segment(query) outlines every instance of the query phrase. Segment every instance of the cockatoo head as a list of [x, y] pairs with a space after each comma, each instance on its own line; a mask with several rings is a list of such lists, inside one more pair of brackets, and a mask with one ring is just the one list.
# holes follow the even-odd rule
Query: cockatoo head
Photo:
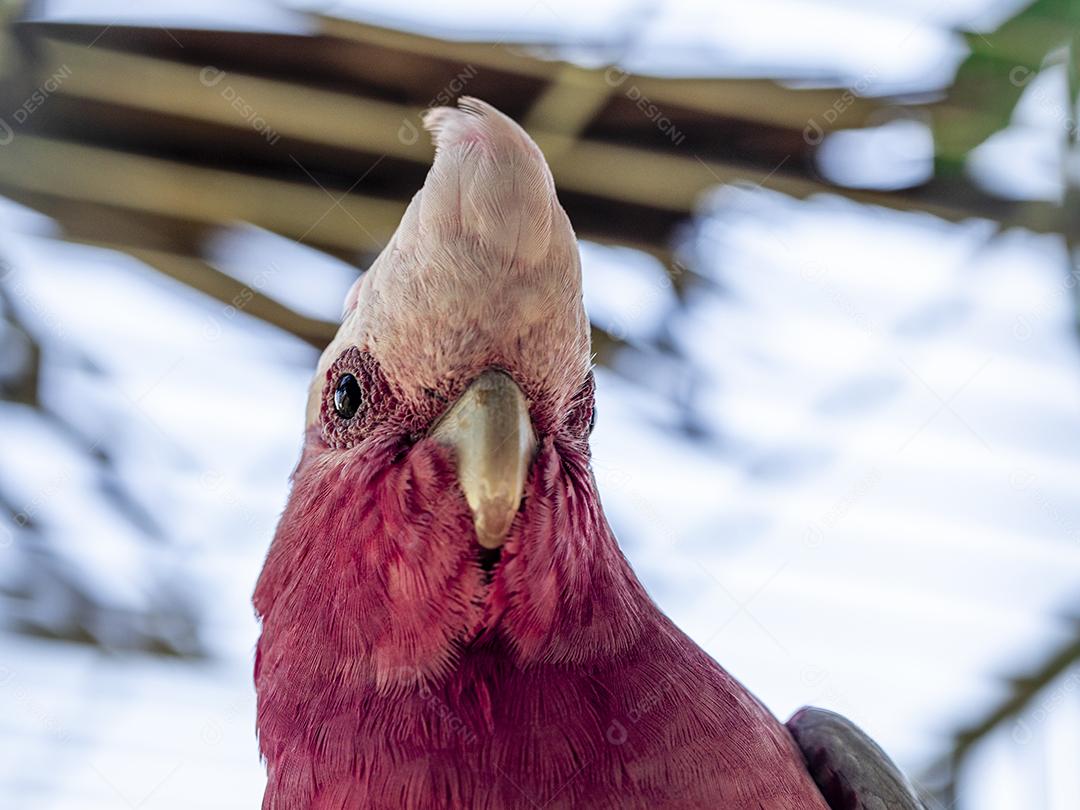
[[461, 488], [473, 511], [478, 543], [489, 550], [501, 546], [521, 498], [525, 475], [539, 436], [579, 437], [580, 408], [589, 409], [589, 333], [582, 302], [579, 256], [573, 231], [556, 197], [552, 177], [538, 148], [519, 126], [487, 104], [467, 97], [459, 109], [437, 108], [426, 114], [425, 125], [436, 137], [436, 159], [423, 187], [411, 202], [393, 239], [348, 295], [344, 324], [322, 357], [309, 397], [308, 422], [332, 449], [365, 448], [388, 438], [414, 443], [427, 437], [453, 449]]
[[[465, 97], [458, 108], [434, 108], [424, 119], [437, 144], [434, 164], [392, 240], [349, 294], [342, 328], [323, 354], [310, 392], [305, 446], [289, 498], [254, 598], [264, 625], [256, 671], [264, 714], [280, 688], [287, 695], [299, 685], [370, 681], [381, 691], [401, 689], [445, 675], [468, 644], [497, 635], [520, 660], [572, 660], [605, 653], [635, 632], [618, 588], [636, 587], [603, 519], [587, 457], [593, 409], [589, 329], [583, 306], [577, 243], [540, 150], [520, 127], [486, 103]], [[612, 610], [595, 600], [594, 589], [613, 602]]]

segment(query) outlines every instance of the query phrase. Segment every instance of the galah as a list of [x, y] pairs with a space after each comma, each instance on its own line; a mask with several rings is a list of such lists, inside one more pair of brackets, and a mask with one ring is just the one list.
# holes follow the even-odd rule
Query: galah
[[486, 103], [464, 97], [457, 108], [436, 108], [424, 118], [437, 146], [434, 164], [389, 244], [349, 293], [341, 328], [320, 359], [308, 402], [305, 440], [287, 503], [253, 597], [263, 627], [255, 661], [260, 746], [268, 771], [264, 810], [724, 808], [728, 810], [910, 810], [921, 807], [890, 760], [844, 718], [809, 708], [783, 726], [754, 696], [678, 629], [650, 599], [625, 559], [604, 516], [589, 460], [595, 389], [577, 243], [542, 153], [521, 127]]

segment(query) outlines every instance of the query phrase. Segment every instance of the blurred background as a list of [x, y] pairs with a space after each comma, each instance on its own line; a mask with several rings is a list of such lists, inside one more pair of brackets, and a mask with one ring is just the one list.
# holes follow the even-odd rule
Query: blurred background
[[1077, 5], [1069, 0], [760, 0], [756, 2], [351, 2], [0, 2], [0, 806], [13, 809], [257, 808], [262, 793], [250, 672], [257, 629], [248, 601], [299, 451], [305, 390], [319, 350], [333, 333], [346, 289], [387, 240], [432, 157], [418, 113], [463, 94], [479, 95], [521, 121], [543, 147], [581, 241], [587, 305], [594, 324], [599, 410], [593, 456], [607, 510], [629, 558], [662, 608], [782, 717], [806, 703], [837, 709], [866, 727], [915, 779], [931, 807], [960, 810], [1080, 808], [1080, 323]]

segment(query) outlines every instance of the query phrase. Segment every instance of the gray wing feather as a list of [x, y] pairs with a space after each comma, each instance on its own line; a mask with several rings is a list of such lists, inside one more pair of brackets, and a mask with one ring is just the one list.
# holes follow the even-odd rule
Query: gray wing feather
[[798, 711], [786, 724], [802, 753], [809, 772], [832, 810], [926, 810], [905, 777], [884, 751], [867, 735], [853, 723], [840, 715], [826, 710], [809, 707]]

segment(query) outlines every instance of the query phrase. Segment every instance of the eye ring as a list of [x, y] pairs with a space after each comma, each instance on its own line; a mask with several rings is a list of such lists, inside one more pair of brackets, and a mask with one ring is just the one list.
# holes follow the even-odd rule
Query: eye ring
[[363, 394], [360, 384], [354, 375], [350, 373], [344, 373], [338, 379], [333, 396], [333, 403], [336, 414], [344, 420], [349, 420], [354, 416], [363, 404]]

